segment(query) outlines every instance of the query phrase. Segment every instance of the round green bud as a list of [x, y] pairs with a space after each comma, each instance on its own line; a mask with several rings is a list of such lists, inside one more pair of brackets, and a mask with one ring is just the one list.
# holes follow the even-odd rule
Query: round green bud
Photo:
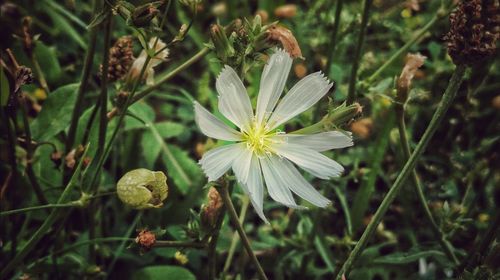
[[129, 206], [136, 209], [158, 208], [163, 205], [163, 201], [168, 197], [168, 186], [166, 182], [167, 178], [163, 172], [159, 171], [152, 171], [142, 168], [130, 171], [121, 177], [117, 184], [117, 193], [120, 200]]

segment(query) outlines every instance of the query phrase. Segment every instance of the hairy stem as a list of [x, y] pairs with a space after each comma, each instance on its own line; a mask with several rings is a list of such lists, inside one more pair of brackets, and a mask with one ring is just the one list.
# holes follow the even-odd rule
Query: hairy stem
[[[453, 247], [446, 239], [444, 233], [440, 229], [434, 218], [430, 209], [427, 203], [427, 200], [423, 191], [423, 187], [415, 169], [411, 175], [416, 194], [419, 201], [424, 211], [425, 216], [430, 224], [431, 229], [447, 257], [456, 265], [460, 264], [459, 263], [458, 259], [453, 251]], [[408, 161], [411, 155], [411, 151], [406, 133], [406, 126], [404, 118], [404, 104], [396, 104], [396, 110], [397, 120], [400, 138], [401, 146], [403, 152], [404, 160]]]
[[235, 209], [230, 196], [227, 186], [223, 186], [219, 189], [226, 208], [231, 222], [238, 232], [240, 236], [243, 245], [246, 251], [257, 270], [260, 279], [264, 280], [268, 279], [256, 256], [251, 247], [250, 242], [239, 221], [238, 216]]
[[455, 97], [462, 82], [466, 67], [462, 65], [458, 65], [455, 70], [446, 89], [441, 101], [421, 139], [392, 186], [379, 207], [353, 250], [341, 268], [336, 275], [336, 280], [341, 280], [344, 274], [347, 277], [354, 263], [358, 258], [368, 243], [389, 207], [396, 197], [404, 183], [415, 167], [418, 160], [427, 147], [428, 143], [443, 120], [446, 113]]
[[352, 104], [356, 98], [356, 88], [357, 74], [359, 66], [366, 30], [367, 25], [368, 25], [370, 9], [371, 8], [372, 0], [365, 0], [364, 3], [363, 13], [361, 25], [358, 36], [358, 39], [355, 51], [355, 55], [353, 59], [353, 64], [351, 70], [351, 74], [349, 84], [347, 100], [348, 105]]

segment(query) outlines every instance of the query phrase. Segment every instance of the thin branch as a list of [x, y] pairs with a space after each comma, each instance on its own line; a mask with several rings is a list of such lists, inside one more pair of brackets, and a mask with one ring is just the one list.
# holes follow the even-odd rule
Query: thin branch
[[217, 189], [221, 191], [220, 192], [225, 206], [228, 212], [231, 222], [238, 232], [242, 241], [242, 243], [246, 251], [257, 270], [260, 279], [264, 280], [268, 279], [265, 273], [256, 256], [251, 247], [250, 242], [239, 221], [238, 216], [235, 209], [230, 196], [227, 186], [223, 186]]
[[375, 232], [376, 229], [389, 207], [396, 197], [409, 176], [414, 169], [417, 162], [427, 147], [428, 143], [443, 120], [447, 111], [451, 105], [455, 97], [462, 82], [466, 67], [462, 65], [458, 65], [455, 70], [446, 89], [441, 101], [421, 139], [416, 148], [405, 165], [374, 215], [357, 244], [341, 268], [336, 274], [335, 279], [341, 280], [344, 275], [347, 277], [352, 267]]

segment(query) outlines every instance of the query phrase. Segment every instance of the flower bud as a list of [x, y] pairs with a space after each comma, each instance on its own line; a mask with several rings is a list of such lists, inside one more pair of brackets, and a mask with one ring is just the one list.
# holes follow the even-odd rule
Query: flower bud
[[117, 193], [120, 200], [131, 207], [137, 209], [157, 208], [161, 207], [168, 194], [168, 187], [166, 181], [166, 177], [164, 173], [160, 171], [152, 171], [142, 168], [140, 169], [136, 169], [128, 172], [117, 182]]
[[217, 24], [213, 24], [210, 28], [210, 36], [215, 49], [214, 49], [219, 59], [220, 59], [224, 62], [226, 62], [228, 58], [234, 56], [235, 52], [233, 46], [228, 39], [228, 38], [223, 27]]
[[183, 265], [187, 264], [189, 260], [187, 256], [181, 252], [180, 251], [176, 251], [175, 255], [174, 256], [175, 260], [180, 264]]
[[275, 16], [279, 18], [290, 18], [294, 17], [297, 13], [297, 5], [293, 4], [285, 4], [287, 5], [283, 5], [276, 8], [274, 12]]
[[159, 9], [158, 11], [157, 6], [159, 6], [159, 4], [155, 2], [156, 3], [148, 3], [135, 8], [132, 13], [131, 19], [134, 26], [139, 27], [144, 27], [149, 26], [152, 20], [159, 14]]
[[350, 121], [354, 118], [362, 113], [362, 107], [359, 103], [355, 103], [350, 105], [346, 105], [345, 103], [330, 111], [328, 116], [329, 122], [330, 123], [334, 126], [340, 126]]

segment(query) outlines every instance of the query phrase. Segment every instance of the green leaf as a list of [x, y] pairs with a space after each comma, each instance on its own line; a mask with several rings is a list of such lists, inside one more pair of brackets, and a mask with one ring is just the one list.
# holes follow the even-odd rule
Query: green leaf
[[193, 280], [197, 279], [190, 271], [185, 268], [178, 266], [164, 265], [166, 266], [152, 266], [146, 267], [136, 271], [132, 276], [132, 280], [155, 280], [174, 279]]
[[48, 9], [46, 11], [50, 16], [53, 22], [53, 25], [57, 28], [59, 28], [59, 31], [65, 33], [81, 47], [84, 49], [87, 49], [87, 46], [80, 32], [77, 31], [68, 20], [54, 10]]
[[136, 103], [129, 107], [128, 111], [129, 111], [134, 115], [137, 117], [135, 118], [130, 117], [125, 119], [125, 130], [127, 131], [128, 130], [141, 128], [145, 128], [145, 124], [143, 122], [149, 123], [153, 122], [155, 117], [155, 113], [153, 109], [148, 105], [145, 103]]
[[154, 124], [160, 135], [164, 138], [170, 138], [178, 136], [184, 132], [185, 128], [182, 124], [177, 123], [173, 122], [166, 121], [164, 122], [159, 122]]
[[62, 70], [56, 55], [56, 49], [53, 47], [49, 47], [40, 41], [36, 41], [35, 49], [34, 50], [36, 57], [45, 76], [45, 77], [49, 83], [55, 83], [59, 82], [62, 74]]
[[63, 130], [69, 125], [72, 111], [74, 106], [78, 84], [70, 84], [61, 87], [50, 93], [43, 105], [42, 110], [36, 119], [31, 124], [32, 137], [36, 141], [46, 141], [48, 140]]
[[187, 152], [176, 146], [172, 145], [166, 146], [165, 146], [170, 152], [171, 156], [168, 156], [166, 149], [162, 148], [163, 153], [164, 152], [165, 156], [161, 156], [163, 161], [167, 167], [168, 172], [168, 176], [172, 178], [175, 184], [179, 190], [184, 195], [188, 193], [191, 187], [195, 186], [195, 182], [199, 181], [201, 177], [202, 173], [200, 168], [198, 164], [192, 159], [190, 157]]

